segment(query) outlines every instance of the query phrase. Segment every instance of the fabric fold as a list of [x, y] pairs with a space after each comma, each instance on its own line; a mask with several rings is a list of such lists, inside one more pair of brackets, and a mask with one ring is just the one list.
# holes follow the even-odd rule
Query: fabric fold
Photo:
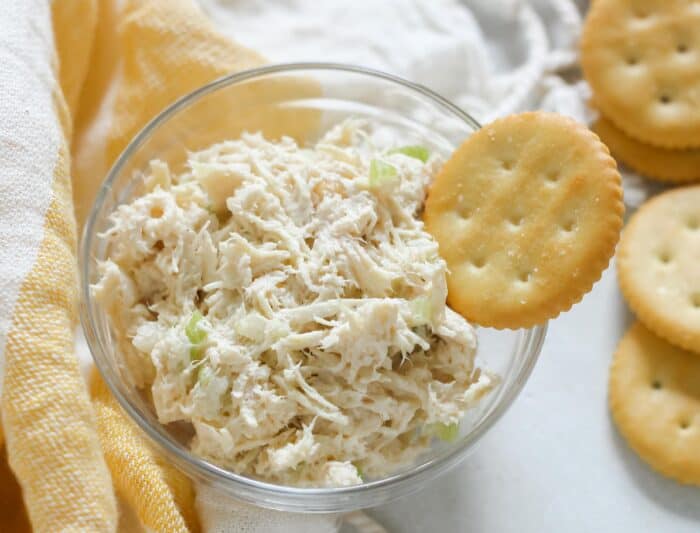
[[[36, 213], [42, 224], [34, 259], [26, 273], [21, 274], [15, 302], [6, 302], [12, 310], [4, 339], [1, 412], [9, 463], [17, 479], [34, 531], [116, 531], [118, 522], [114, 484], [144, 526], [155, 531], [199, 531], [190, 481], [159, 458], [121, 411], [99, 378], [95, 379], [92, 404], [75, 356], [73, 332], [77, 322], [77, 242], [71, 176], [84, 214], [114, 158], [145, 123], [175, 99], [224, 74], [262, 63], [259, 55], [220, 36], [190, 0], [99, 0], [55, 0], [50, 7], [39, 1], [26, 2], [26, 9], [13, 15], [34, 32], [41, 30], [44, 47], [30, 66], [43, 83], [41, 87], [53, 103], [39, 118], [56, 132], [56, 143], [46, 145], [42, 181], [25, 172], [22, 176], [47, 197], [46, 213]], [[14, 132], [2, 132], [7, 140]]]
[[127, 419], [101, 377], [95, 371], [91, 379], [91, 391], [97, 417], [97, 425], [106, 461], [112, 474], [116, 490], [135, 512], [143, 525], [151, 530], [173, 533], [197, 533], [200, 529], [194, 507], [194, 490], [189, 479], [171, 465], [165, 464], [158, 455], [144, 440], [137, 427]]
[[[33, 164], [44, 163], [38, 174], [26, 176], [36, 188], [31, 193], [48, 199], [47, 209], [43, 214], [42, 235], [34, 260], [18, 291], [4, 348], [4, 380], [0, 407], [9, 463], [18, 480], [31, 523], [35, 531], [83, 530], [112, 532], [116, 526], [116, 507], [110, 479], [98, 441], [93, 412], [74, 352], [73, 333], [77, 320], [76, 230], [71, 197], [70, 162], [68, 139], [71, 129], [69, 110], [58, 82], [51, 32], [51, 14], [43, 2], [34, 2], [14, 14], [26, 17], [16, 21], [35, 32], [44, 31], [36, 37], [46, 46], [45, 63], [25, 63], [39, 79], [51, 102], [36, 118], [36, 126], [43, 125], [44, 130], [28, 132], [29, 135], [42, 134], [56, 140], [44, 149], [56, 151], [52, 154], [41, 153]], [[37, 101], [23, 101], [24, 94], [17, 94], [18, 104], [30, 116]], [[16, 143], [23, 137], [14, 132]], [[20, 127], [31, 125], [31, 121], [24, 121]]]

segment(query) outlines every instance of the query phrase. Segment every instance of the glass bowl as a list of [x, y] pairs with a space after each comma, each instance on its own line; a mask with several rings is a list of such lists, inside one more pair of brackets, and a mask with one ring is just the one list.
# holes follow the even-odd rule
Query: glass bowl
[[82, 323], [89, 346], [97, 366], [117, 400], [164, 456], [191, 478], [240, 501], [277, 510], [308, 512], [341, 512], [378, 505], [417, 490], [464, 459], [512, 403], [526, 381], [538, 357], [545, 335], [547, 325], [525, 330], [477, 329], [479, 361], [502, 377], [499, 385], [463, 418], [458, 438], [450, 443], [436, 442], [413, 464], [380, 479], [369, 480], [360, 485], [338, 488], [298, 488], [273, 484], [232, 473], [193, 455], [177, 432], [159, 423], [152, 407], [129, 378], [105, 314], [91, 295], [90, 285], [97, 280], [97, 262], [106, 257], [106, 245], [97, 235], [109, 227], [108, 215], [119, 205], [139, 194], [139, 174], [153, 157], [167, 161], [175, 171], [185, 162], [187, 151], [203, 147], [213, 142], [238, 136], [242, 130], [262, 131], [271, 138], [289, 134], [300, 142], [312, 141], [328, 127], [349, 116], [368, 118], [374, 125], [370, 136], [377, 145], [420, 144], [447, 158], [455, 147], [479, 127], [476, 121], [453, 104], [424, 87], [384, 73], [354, 66], [306, 63], [268, 66], [227, 76], [189, 94], [158, 115], [132, 141], [113, 166], [99, 192], [85, 227], [81, 251]]

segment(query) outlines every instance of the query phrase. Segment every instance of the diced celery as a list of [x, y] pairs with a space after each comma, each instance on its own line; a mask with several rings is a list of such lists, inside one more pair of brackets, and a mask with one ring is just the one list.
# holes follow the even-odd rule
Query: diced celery
[[438, 423], [434, 425], [435, 435], [441, 440], [447, 442], [454, 442], [457, 438], [459, 434], [459, 425], [456, 423], [446, 424]]
[[353, 463], [353, 466], [355, 466], [357, 473], [358, 477], [362, 480], [364, 480], [364, 476], [362, 471], [360, 467], [357, 465]]
[[201, 360], [203, 351], [203, 346], [198, 345], [194, 345], [190, 347], [190, 360], [194, 362]]
[[379, 187], [396, 179], [398, 173], [396, 167], [386, 162], [376, 159], [371, 159], [370, 166], [369, 187]]
[[203, 319], [203, 315], [197, 309], [192, 315], [185, 327], [185, 332], [187, 337], [191, 344], [190, 353], [190, 357], [192, 360], [196, 360], [200, 359], [203, 351], [201, 344], [206, 340], [207, 332], [200, 327], [199, 323]]
[[430, 153], [426, 147], [418, 145], [409, 145], [394, 149], [389, 152], [390, 154], [395, 153], [400, 153], [409, 157], [417, 159], [425, 163], [429, 159]]
[[198, 344], [202, 342], [206, 339], [207, 333], [199, 327], [199, 323], [203, 318], [203, 316], [199, 310], [194, 311], [185, 327], [185, 332], [189, 340], [193, 344]]

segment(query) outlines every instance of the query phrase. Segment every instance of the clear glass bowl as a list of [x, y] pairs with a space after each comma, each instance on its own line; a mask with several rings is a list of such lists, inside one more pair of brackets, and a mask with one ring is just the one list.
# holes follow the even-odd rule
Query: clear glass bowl
[[243, 502], [279, 510], [311, 512], [341, 512], [378, 505], [420, 489], [425, 483], [461, 462], [509, 407], [525, 383], [539, 355], [547, 325], [523, 331], [477, 329], [480, 361], [501, 376], [502, 382], [460, 424], [460, 436], [452, 443], [436, 442], [416, 463], [383, 478], [370, 480], [360, 485], [341, 488], [298, 488], [272, 484], [238, 475], [197, 457], [188, 450], [185, 440], [170, 428], [160, 424], [143, 394], [131, 385], [104, 312], [91, 295], [90, 286], [97, 278], [96, 262], [107, 257], [105, 243], [97, 236], [109, 226], [108, 215], [118, 206], [139, 193], [139, 173], [153, 157], [164, 160], [176, 167], [184, 162], [188, 151], [237, 135], [243, 130], [261, 130], [271, 137], [287, 134], [302, 142], [311, 141], [331, 125], [348, 116], [369, 118], [375, 126], [370, 137], [377, 145], [420, 144], [448, 158], [455, 147], [480, 126], [469, 115], [430, 90], [388, 74], [352, 66], [332, 64], [289, 64], [263, 67], [222, 78], [186, 96], [162, 112], [137, 135], [115, 163], [99, 193], [85, 227], [81, 253], [82, 325], [96, 365], [121, 406], [168, 459], [192, 478]]

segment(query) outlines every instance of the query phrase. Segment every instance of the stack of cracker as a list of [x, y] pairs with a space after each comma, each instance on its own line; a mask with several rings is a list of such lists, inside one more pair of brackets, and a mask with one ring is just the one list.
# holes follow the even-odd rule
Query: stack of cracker
[[[638, 319], [621, 340], [612, 362], [609, 386], [610, 409], [618, 429], [638, 455], [659, 472], [684, 483], [700, 485], [700, 185], [672, 189], [648, 201], [631, 218], [621, 237], [618, 253], [618, 273], [622, 293]], [[595, 0], [588, 15], [581, 43], [583, 71], [594, 93], [593, 103], [602, 114], [594, 129], [619, 160], [645, 176], [670, 183], [688, 182], [700, 179], [700, 2], [689, 0]]]
[[622, 235], [618, 252], [618, 276], [623, 295], [639, 321], [631, 327], [618, 346], [611, 369], [609, 395], [611, 412], [620, 431], [637, 454], [658, 471], [685, 483], [700, 485], [700, 185], [669, 190], [646, 203], [632, 216]]
[[619, 161], [643, 175], [664, 182], [678, 183], [700, 180], [700, 3], [690, 0], [600, 0], [593, 3], [586, 20], [581, 43], [581, 62], [584, 74], [593, 91], [593, 104], [602, 115], [593, 128]]

